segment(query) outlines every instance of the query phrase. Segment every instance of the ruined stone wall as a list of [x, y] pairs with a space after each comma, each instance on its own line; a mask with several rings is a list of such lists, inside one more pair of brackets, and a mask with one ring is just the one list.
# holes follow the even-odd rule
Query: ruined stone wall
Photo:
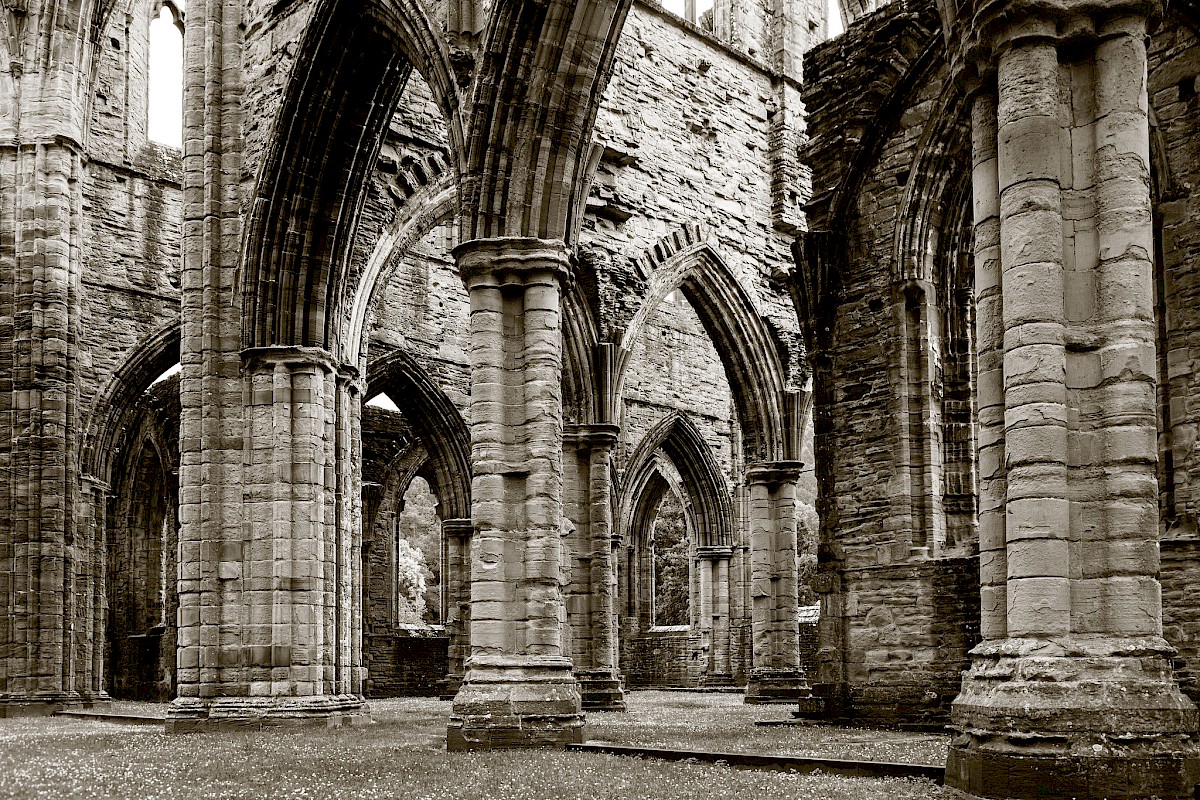
[[1161, 564], [1164, 636], [1180, 653], [1178, 676], [1184, 690], [1195, 700], [1200, 699], [1200, 616], [1194, 600], [1200, 580], [1200, 435], [1200, 324], [1200, 202], [1196, 187], [1200, 185], [1200, 40], [1196, 21], [1171, 12], [1151, 38], [1149, 92], [1157, 129], [1152, 130], [1156, 228], [1159, 251], [1157, 282], [1160, 522], [1162, 531]]
[[368, 673], [364, 693], [369, 698], [416, 696], [439, 696], [445, 685], [449, 637], [442, 635], [434, 635], [426, 630], [398, 631], [388, 634], [366, 634], [364, 638]]
[[[818, 355], [818, 431], [822, 526], [818, 584], [822, 605], [819, 681], [831, 714], [890, 722], [944, 719], [978, 632], [979, 601], [976, 560], [969, 540], [949, 548], [937, 534], [947, 523], [938, 505], [950, 490], [935, 461], [944, 457], [941, 395], [952, 355], [941, 321], [957, 298], [934, 276], [952, 260], [933, 265], [934, 274], [901, 262], [898, 231], [914, 222], [905, 216], [941, 207], [941, 239], [952, 239], [954, 195], [926, 206], [910, 184], [926, 171], [951, 170], [946, 184], [963, 183], [969, 158], [965, 151], [943, 153], [927, 167], [924, 149], [966, 143], [940, 134], [949, 93], [944, 69], [931, 64], [914, 76], [918, 57], [941, 37], [931, 3], [896, 3], [857, 23], [846, 34], [810, 52], [806, 69], [812, 80], [804, 95], [810, 114], [806, 159], [813, 172], [814, 199], [810, 207], [810, 227], [842, 235], [835, 290], [824, 297], [833, 329]], [[911, 323], [914, 306], [929, 316], [916, 329]]]
[[149, 48], [148, 35], [152, 3], [138, 3], [131, 15], [115, 14], [102, 40], [88, 147], [89, 158], [83, 191], [85, 268], [82, 283], [81, 302], [83, 318], [79, 366], [82, 415], [86, 420], [94, 396], [143, 340], [178, 320], [182, 232], [181, 151], [149, 141], [146, 136], [146, 94]]
[[[468, 328], [469, 298], [441, 236], [446, 228], [439, 227], [426, 236], [418, 247], [400, 257], [391, 280], [380, 293], [372, 319], [370, 359], [376, 358], [392, 349], [401, 349], [417, 358], [442, 390], [449, 396], [465, 419], [469, 420], [469, 381]], [[394, 401], [403, 409], [404, 398], [394, 397]]]
[[716, 41], [688, 29], [678, 18], [648, 6], [634, 5], [619, 43], [613, 74], [596, 123], [596, 140], [606, 148], [595, 178], [580, 240], [583, 247], [597, 247], [610, 255], [611, 266], [597, 286], [602, 330], [617, 342], [641, 304], [647, 287], [631, 261], [683, 226], [699, 224], [720, 257], [761, 306], [762, 312], [785, 328], [795, 328], [793, 313], [784, 293], [771, 293], [764, 280], [773, 270], [790, 263], [790, 237], [770, 228], [772, 156], [769, 115], [776, 107], [773, 84], [779, 77]]
[[[100, 43], [85, 177], [82, 187], [84, 220], [80, 342], [77, 370], [81, 419], [94, 426], [115, 411], [101, 404], [100, 394], [108, 390], [117, 370], [127, 366], [137, 347], [179, 321], [182, 202], [180, 151], [146, 140], [150, 3], [138, 3], [129, 15], [115, 13]], [[114, 473], [90, 476], [108, 484], [106, 598], [108, 603], [104, 683], [114, 697], [164, 701], [174, 696], [177, 596], [175, 591], [179, 396], [177, 379], [149, 386], [159, 375], [140, 373], [133, 378], [140, 382], [142, 409], [125, 441], [126, 451], [105, 455]]]

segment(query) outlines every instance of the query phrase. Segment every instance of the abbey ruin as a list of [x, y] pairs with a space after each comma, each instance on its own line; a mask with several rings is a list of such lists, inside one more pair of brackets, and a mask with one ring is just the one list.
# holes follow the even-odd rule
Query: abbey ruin
[[[1200, 436], [1200, 2], [1185, 0], [687, 0], [669, 9], [649, 0], [47, 0], [3, 0], [0, 75], [0, 600], [0, 716], [33, 715], [125, 697], [169, 701], [168, 731], [369, 722], [369, 698], [427, 691], [454, 698], [446, 739], [451, 749], [554, 745], [581, 740], [587, 709], [622, 709], [627, 687], [730, 687], [804, 716], [869, 725], [952, 725], [946, 784], [968, 797], [1191, 797], [1200, 777]], [[183, 34], [182, 148], [150, 140], [151, 24], [163, 18]]]

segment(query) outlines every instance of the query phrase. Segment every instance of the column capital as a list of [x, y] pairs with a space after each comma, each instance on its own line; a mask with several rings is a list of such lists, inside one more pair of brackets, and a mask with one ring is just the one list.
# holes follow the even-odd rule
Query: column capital
[[1140, 35], [1155, 27], [1163, 15], [1164, 3], [1160, 0], [975, 0], [972, 8], [960, 9], [957, 17], [962, 22], [951, 42], [953, 72], [958, 73], [971, 94], [971, 85], [982, 86], [988, 83], [982, 79], [995, 73], [995, 59], [1003, 50], [1033, 41], [1051, 42], [1059, 46], [1073, 46], [1131, 32], [1130, 23], [1136, 21], [1142, 26]]
[[361, 372], [356, 366], [346, 363], [341, 363], [337, 369], [337, 379], [340, 384], [344, 384], [361, 396], [367, 390], [367, 383]]
[[777, 485], [797, 482], [804, 466], [804, 462], [792, 460], [769, 462], [760, 462], [749, 465], [745, 471], [745, 480], [747, 485], [763, 484], [772, 485]]
[[442, 521], [442, 531], [444, 535], [461, 539], [469, 538], [473, 534], [474, 530], [473, 522], [469, 519], [459, 518], [450, 518]]
[[733, 546], [699, 546], [696, 550], [696, 558], [703, 560], [714, 561], [731, 558], [733, 553]]
[[264, 368], [274, 368], [279, 365], [290, 367], [319, 367], [330, 372], [338, 372], [339, 368], [331, 353], [325, 348], [284, 345], [277, 346], [253, 347], [243, 349], [240, 354], [244, 371], [251, 371]]
[[563, 438], [565, 444], [570, 444], [581, 450], [596, 449], [610, 449], [615, 446], [620, 433], [620, 426], [612, 423], [569, 423], [564, 426]]
[[571, 274], [571, 252], [563, 240], [547, 240], [530, 237], [498, 237], [472, 240], [461, 243], [452, 250], [460, 276], [469, 289], [476, 286], [522, 285], [551, 277], [560, 281], [567, 279]]

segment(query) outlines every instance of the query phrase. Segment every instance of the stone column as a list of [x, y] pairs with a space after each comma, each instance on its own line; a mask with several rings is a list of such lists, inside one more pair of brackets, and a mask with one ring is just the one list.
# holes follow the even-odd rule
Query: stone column
[[470, 591], [470, 546], [473, 527], [470, 519], [447, 519], [442, 522], [443, 541], [445, 549], [443, 578], [446, 596], [445, 627], [449, 638], [447, 674], [441, 695], [442, 699], [452, 699], [461, 686], [470, 649], [469, 633], [471, 604]]
[[946, 784], [977, 797], [1044, 798], [1047, 786], [1059, 797], [1190, 798], [1200, 774], [1196, 708], [1180, 692], [1171, 670], [1172, 650], [1161, 637], [1155, 465], [1154, 337], [1145, 18], [1110, 8], [1111, 14], [1044, 19], [1019, 13], [994, 26], [995, 90], [983, 88], [974, 99], [974, 172], [980, 384], [982, 634], [951, 715], [959, 734], [950, 747]]
[[[0, 213], [0, 425], [0, 596], [0, 717], [50, 713], [66, 705], [89, 705], [105, 698], [94, 645], [103, 639], [103, 624], [96, 630], [96, 611], [103, 606], [104, 569], [90, 525], [77, 526], [78, 507], [93, 502], [89, 487], [81, 487], [77, 451], [79, 435], [78, 344], [81, 309], [84, 162], [80, 131], [69, 120], [73, 99], [57, 95], [64, 88], [69, 95], [71, 76], [37, 73], [41, 67], [87, 69], [86, 64], [37, 62], [22, 78], [19, 50], [11, 52], [15, 74], [1, 78], [22, 87], [0, 127], [0, 184], [6, 188]], [[55, 30], [34, 12], [28, 20], [32, 42], [38, 41], [36, 25]], [[27, 18], [7, 21], [23, 30]], [[25, 130], [6, 130], [16, 119]]]
[[701, 602], [702, 608], [701, 623], [708, 631], [710, 640], [709, 663], [705, 684], [719, 686], [732, 684], [730, 661], [730, 632], [729, 625], [730, 603], [729, 568], [733, 547], [698, 547], [697, 554], [702, 583]]
[[616, 613], [616, 555], [614, 551], [618, 544], [614, 537], [612, 514], [612, 482], [610, 455], [619, 435], [619, 425], [597, 423], [589, 425], [573, 425], [565, 432], [568, 446], [573, 445], [586, 477], [579, 489], [584, 496], [579, 498], [580, 519], [574, 521], [589, 564], [587, 607], [589, 633], [587, 653], [576, 652], [575, 674], [579, 682], [583, 708], [590, 710], [624, 711], [626, 707], [618, 669], [618, 627]]
[[800, 661], [798, 628], [796, 486], [802, 466], [797, 460], [752, 465], [746, 472], [749, 501], [753, 664], [748, 679], [745, 697], [746, 703], [799, 702], [803, 713], [807, 704], [815, 704]]
[[240, 530], [202, 531], [200, 541], [183, 541], [178, 642], [178, 697], [168, 712], [167, 731], [175, 732], [255, 725], [350, 724], [369, 719], [361, 694], [361, 546], [357, 428], [361, 388], [351, 370], [338, 367], [318, 348], [272, 347], [243, 352], [243, 406], [245, 413]]
[[453, 251], [471, 300], [471, 369], [472, 516], [475, 529], [471, 544], [471, 652], [463, 684], [454, 700], [446, 743], [449, 750], [531, 746], [557, 746], [582, 740], [583, 713], [570, 658], [563, 654], [561, 625], [564, 613], [559, 552], [562, 523], [561, 281], [569, 274], [568, 252], [562, 242], [523, 238], [502, 238], [464, 242]]

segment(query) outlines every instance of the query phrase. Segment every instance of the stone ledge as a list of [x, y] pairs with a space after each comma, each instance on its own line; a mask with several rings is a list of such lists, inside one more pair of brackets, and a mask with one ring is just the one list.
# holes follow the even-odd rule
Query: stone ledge
[[221, 698], [210, 701], [182, 698], [176, 699], [169, 707], [165, 721], [165, 732], [170, 733], [183, 733], [299, 727], [336, 727], [372, 724], [369, 707], [360, 697], [352, 695], [309, 697], [243, 697]]
[[796, 756], [685, 750], [624, 745], [598, 742], [567, 745], [566, 750], [581, 752], [597, 752], [674, 761], [688, 760], [724, 764], [734, 767], [803, 773], [820, 772], [830, 774], [877, 778], [923, 778], [942, 783], [945, 769], [936, 765], [862, 761]]
[[92, 698], [86, 698], [70, 694], [65, 693], [45, 696], [14, 696], [0, 697], [0, 719], [45, 716], [49, 716], [65, 711], [80, 711], [92, 709], [105, 711], [111, 708], [111, 699], [107, 696]]

